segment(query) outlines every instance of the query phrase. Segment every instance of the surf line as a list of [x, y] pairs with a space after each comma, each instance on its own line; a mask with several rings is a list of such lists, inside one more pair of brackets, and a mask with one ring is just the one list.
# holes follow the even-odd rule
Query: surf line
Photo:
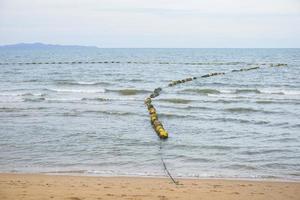
[[[161, 139], [159, 148], [161, 160], [162, 164], [163, 164], [164, 170], [170, 178], [174, 184], [179, 185], [179, 182], [174, 179], [167, 167], [162, 154], [163, 153], [162, 146], [162, 140], [166, 140], [167, 139], [169, 134], [168, 133], [163, 126], [163, 125], [160, 121], [159, 122], [158, 115], [155, 108], [152, 103], [152, 99], [153, 99], [159, 96], [163, 88], [159, 87], [154, 89], [153, 93], [152, 93], [146, 98], [144, 102], [147, 107], [150, 117], [150, 122], [152, 126], [152, 127], [159, 137]], [[173, 82], [169, 83], [167, 87], [172, 87], [178, 84], [183, 84], [181, 83], [189, 82], [195, 80], [199, 78], [206, 78], [214, 76], [223, 75], [225, 75], [225, 72], [213, 72], [215, 73], [211, 73], [203, 75], [199, 77], [190, 77], [185, 79], [172, 81]], [[236, 70], [232, 70], [228, 73], [233, 73], [238, 72], [256, 70], [260, 68], [261, 67], [253, 67], [249, 68], [244, 68]]]

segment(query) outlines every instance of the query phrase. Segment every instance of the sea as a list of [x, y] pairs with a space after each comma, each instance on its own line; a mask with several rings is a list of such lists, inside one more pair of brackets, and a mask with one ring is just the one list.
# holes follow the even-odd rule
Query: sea
[[[161, 157], [174, 178], [279, 179], [300, 181], [300, 49], [112, 49], [90, 48], [14, 49], [2, 48], [0, 52], [0, 172], [63, 174], [76, 174], [96, 176], [125, 176], [162, 177], [166, 175]], [[168, 140], [161, 140], [153, 130], [144, 100], [157, 87], [162, 87], [162, 92], [152, 102], [156, 109], [160, 120], [169, 134]], [[190, 77], [197, 77], [197, 79], [171, 87], [167, 87], [171, 81], [184, 79]], [[213, 72], [226, 72], [222, 75], [202, 78], [201, 76]], [[231, 71], [259, 66], [256, 70], [233, 72]]]

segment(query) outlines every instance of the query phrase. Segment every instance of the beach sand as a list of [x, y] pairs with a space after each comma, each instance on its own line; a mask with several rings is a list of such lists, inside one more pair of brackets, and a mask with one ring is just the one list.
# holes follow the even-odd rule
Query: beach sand
[[289, 199], [300, 200], [300, 182], [266, 181], [223, 180], [217, 179], [179, 179], [180, 185], [176, 185], [166, 178], [148, 178], [126, 177], [100, 177], [78, 176], [56, 175], [30, 174], [0, 174], [0, 199], [3, 200], [9, 199], [13, 200], [22, 199], [34, 200], [53, 199], [81, 200], [94, 199], [98, 200], [105, 199], [125, 199], [130, 200], [149, 199], [156, 199], [160, 200], [175, 199], [223, 199], [221, 200], [230, 199], [270, 199], [274, 200], [279, 199], [285, 200]]

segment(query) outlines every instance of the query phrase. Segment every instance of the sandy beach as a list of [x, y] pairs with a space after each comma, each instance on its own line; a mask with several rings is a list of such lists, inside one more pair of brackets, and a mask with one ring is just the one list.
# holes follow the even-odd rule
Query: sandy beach
[[45, 199], [67, 199], [71, 200], [96, 199], [126, 199], [130, 200], [147, 199], [157, 199], [161, 200], [172, 199], [260, 199], [285, 199], [299, 199], [300, 193], [300, 182], [270, 181], [255, 181], [233, 180], [203, 179], [180, 179], [180, 185], [176, 185], [166, 178], [148, 178], [126, 177], [96, 177], [78, 176], [56, 175], [28, 174], [0, 174], [0, 200], [13, 199], [25, 199], [32, 200], [36, 199], [40, 200]]

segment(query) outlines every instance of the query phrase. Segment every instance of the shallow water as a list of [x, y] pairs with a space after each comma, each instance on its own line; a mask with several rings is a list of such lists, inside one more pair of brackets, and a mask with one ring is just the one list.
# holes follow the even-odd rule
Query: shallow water
[[[163, 156], [171, 173], [176, 177], [261, 178], [269, 178], [300, 179], [300, 49], [125, 49], [71, 50], [32, 51], [26, 50], [0, 50], [0, 172], [35, 172], [78, 173], [102, 175], [123, 175], [162, 176], [164, 173], [160, 158], [159, 139], [149, 123], [149, 117], [143, 101], [156, 87], [165, 86], [172, 80], [182, 79], [192, 76], [199, 76], [212, 72], [229, 72], [236, 69], [260, 66], [258, 70], [238, 72], [197, 80], [165, 89], [153, 102], [165, 127], [169, 132], [170, 138], [163, 142]], [[272, 67], [280, 63], [288, 66]]]

